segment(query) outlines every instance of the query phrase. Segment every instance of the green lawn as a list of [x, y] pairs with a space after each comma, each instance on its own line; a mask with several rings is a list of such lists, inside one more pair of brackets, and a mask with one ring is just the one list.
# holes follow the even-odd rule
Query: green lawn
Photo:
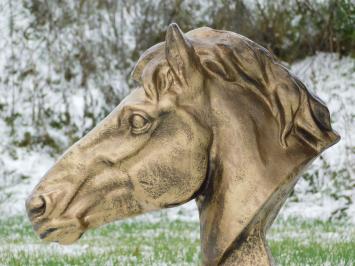
[[[133, 219], [108, 225], [96, 230], [86, 233], [78, 243], [70, 246], [61, 246], [57, 244], [44, 244], [35, 236], [26, 218], [20, 216], [6, 219], [0, 219], [0, 265], [135, 265], [199, 265], [199, 226], [196, 222], [172, 221], [162, 214], [162, 218], [147, 222], [144, 218]], [[314, 221], [312, 222], [292, 219], [292, 220], [278, 220], [268, 235], [269, 243], [276, 261], [280, 265], [355, 265], [355, 230], [353, 225], [339, 222], [335, 223]]]

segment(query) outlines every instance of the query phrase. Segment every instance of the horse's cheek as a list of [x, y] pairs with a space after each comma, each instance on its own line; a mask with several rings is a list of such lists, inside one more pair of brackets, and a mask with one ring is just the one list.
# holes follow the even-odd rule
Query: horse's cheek
[[134, 175], [136, 183], [135, 189], [138, 193], [141, 200], [145, 199], [157, 207], [163, 207], [172, 204], [177, 204], [182, 203], [190, 199], [199, 188], [204, 180], [207, 167], [207, 153], [205, 145], [199, 142], [192, 142], [186, 139], [176, 138], [170, 144], [162, 149], [155, 149], [157, 152], [151, 154], [142, 161]]
[[208, 153], [209, 139], [207, 132], [201, 127], [197, 125], [193, 119], [184, 113], [181, 117], [176, 115], [166, 117], [157, 130], [152, 134], [150, 139], [141, 151], [136, 156], [131, 158], [132, 163], [128, 169], [130, 175], [133, 181], [135, 196], [143, 205], [159, 208], [171, 205], [182, 203], [192, 198], [203, 182], [206, 174]]

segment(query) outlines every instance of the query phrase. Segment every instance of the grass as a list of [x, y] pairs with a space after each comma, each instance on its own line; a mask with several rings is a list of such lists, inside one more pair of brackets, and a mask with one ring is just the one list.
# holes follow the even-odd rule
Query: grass
[[[198, 265], [200, 261], [199, 234], [199, 225], [195, 222], [179, 221], [172, 221], [163, 216], [159, 219], [147, 221], [141, 218], [110, 224], [95, 230], [87, 232], [79, 242], [70, 246], [61, 246], [57, 244], [46, 244], [41, 242], [33, 232], [31, 227], [26, 218], [19, 216], [0, 220], [0, 265], [135, 265]], [[317, 221], [305, 221], [294, 219], [277, 221], [271, 229], [268, 236], [270, 246], [274, 257], [278, 265], [354, 265], [355, 259], [355, 230], [353, 225], [339, 222], [334, 223]]]

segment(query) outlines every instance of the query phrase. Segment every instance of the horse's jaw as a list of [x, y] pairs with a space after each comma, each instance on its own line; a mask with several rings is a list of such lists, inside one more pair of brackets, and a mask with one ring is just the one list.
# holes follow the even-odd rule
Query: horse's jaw
[[228, 99], [237, 99], [229, 94], [222, 95], [224, 90], [220, 90], [210, 99], [214, 99], [211, 105], [215, 110], [217, 127], [215, 125], [214, 140], [211, 150], [210, 167], [204, 190], [196, 199], [200, 214], [201, 240], [201, 246], [203, 265], [272, 265], [273, 261], [265, 239], [266, 232], [297, 181], [300, 173], [318, 154], [295, 138], [289, 138], [287, 150], [280, 145], [278, 137], [278, 126], [259, 101], [255, 97], [251, 100], [252, 95], [246, 95], [241, 91], [238, 96], [238, 104]]

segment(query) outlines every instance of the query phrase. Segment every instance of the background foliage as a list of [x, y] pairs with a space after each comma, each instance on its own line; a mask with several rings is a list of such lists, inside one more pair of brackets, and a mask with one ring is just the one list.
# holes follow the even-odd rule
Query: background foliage
[[[0, 66], [0, 125], [1, 151], [4, 155], [0, 160], [0, 202], [5, 202], [12, 192], [6, 192], [8, 187], [28, 182], [31, 177], [11, 167], [11, 162], [20, 158], [33, 151], [56, 156], [87, 132], [115, 107], [128, 92], [130, 87], [129, 75], [140, 54], [155, 43], [163, 41], [167, 24], [177, 22], [184, 31], [203, 26], [234, 31], [244, 35], [266, 47], [287, 64], [321, 52], [337, 53], [341, 57], [355, 57], [355, 4], [350, 0], [306, 1], [296, 0], [251, 1], [241, 0], [158, 0], [154, 1], [142, 0], [82, 0], [78, 1], [60, 0], [56, 1], [42, 0], [5, 0], [0, 2], [1, 17]], [[332, 168], [327, 158], [321, 157], [317, 168], [303, 175], [308, 188], [302, 192], [317, 195], [329, 181], [335, 189], [327, 191], [333, 198], [342, 202], [333, 212], [331, 218], [343, 218], [352, 202], [352, 191], [354, 184], [354, 160], [355, 149], [351, 140], [345, 143], [346, 157], [341, 167]], [[355, 114], [351, 113], [338, 116], [346, 122], [352, 128]], [[302, 200], [294, 194], [293, 201]]]

